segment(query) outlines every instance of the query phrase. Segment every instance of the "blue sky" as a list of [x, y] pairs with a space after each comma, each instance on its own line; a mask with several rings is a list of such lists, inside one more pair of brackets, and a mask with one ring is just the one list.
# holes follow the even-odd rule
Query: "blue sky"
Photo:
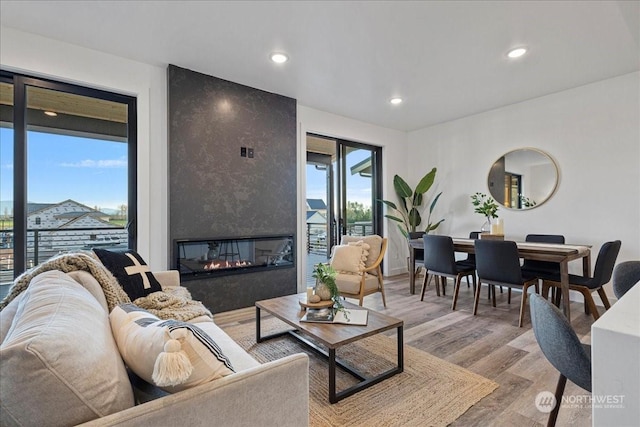
[[[118, 209], [120, 205], [127, 203], [127, 147], [125, 143], [37, 132], [28, 132], [28, 201], [35, 203], [56, 203], [70, 198], [91, 207], [97, 206], [102, 209]], [[4, 208], [13, 198], [13, 130], [6, 128], [0, 128], [0, 199]], [[365, 206], [371, 206], [371, 180], [357, 175], [348, 175], [348, 200], [360, 202]], [[327, 202], [325, 172], [315, 170], [314, 166], [307, 166], [307, 198], [321, 199]], [[354, 165], [370, 155], [367, 150], [355, 150], [348, 155], [348, 166]]]
[[[55, 203], [68, 199], [72, 199], [91, 207], [97, 206], [103, 209], [117, 209], [121, 205], [127, 203], [127, 144], [125, 143], [28, 131], [28, 177], [28, 201], [36, 203]], [[4, 202], [13, 200], [13, 130], [6, 128], [0, 128], [0, 200]]]
[[[361, 203], [366, 207], [371, 207], [371, 178], [365, 178], [358, 175], [349, 175], [347, 177], [347, 184], [348, 188], [347, 193], [348, 201], [353, 201]], [[314, 166], [308, 165], [306, 166], [307, 193], [306, 198], [317, 199], [321, 199], [327, 202], [326, 191], [326, 172], [321, 170], [316, 170]], [[372, 154], [367, 150], [356, 150], [349, 153], [347, 157], [347, 169], [352, 166], [369, 157]]]

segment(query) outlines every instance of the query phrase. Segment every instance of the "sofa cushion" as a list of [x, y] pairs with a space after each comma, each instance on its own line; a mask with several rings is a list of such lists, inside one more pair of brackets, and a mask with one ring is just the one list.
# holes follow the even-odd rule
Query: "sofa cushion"
[[130, 250], [118, 253], [102, 249], [92, 249], [102, 263], [114, 276], [132, 301], [134, 301], [138, 298], [146, 296], [154, 292], [161, 291], [162, 287], [152, 273], [150, 269], [141, 256], [134, 251]]
[[126, 409], [134, 405], [133, 395], [124, 364], [112, 336], [107, 315], [101, 305], [86, 289], [60, 271], [49, 271], [36, 276], [22, 295], [12, 325], [0, 347], [0, 375], [2, 382], [0, 389], [0, 425], [28, 425], [49, 426], [74, 425]]
[[0, 343], [3, 342], [13, 322], [13, 320], [17, 311], [19, 302], [25, 293], [21, 293], [14, 298], [5, 308], [0, 311]]
[[132, 304], [121, 304], [113, 309], [110, 315], [112, 330], [122, 357], [129, 368], [147, 382], [154, 384], [169, 392], [175, 392], [199, 385], [233, 373], [234, 369], [228, 359], [214, 340], [194, 324], [172, 320], [162, 320], [150, 313]]

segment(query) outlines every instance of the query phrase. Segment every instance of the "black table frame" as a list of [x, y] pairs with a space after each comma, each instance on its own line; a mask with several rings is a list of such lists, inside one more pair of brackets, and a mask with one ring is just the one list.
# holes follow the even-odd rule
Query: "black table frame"
[[[261, 336], [261, 311], [260, 307], [256, 306], [256, 340], [259, 344], [264, 341], [286, 335], [290, 335], [307, 347], [318, 354], [328, 358], [329, 368], [329, 402], [333, 404], [362, 390], [372, 386], [403, 371], [404, 367], [403, 336], [403, 324], [396, 327], [397, 333], [397, 366], [373, 377], [367, 377], [341, 359], [336, 358], [336, 348], [330, 347], [326, 350], [312, 342], [302, 335], [306, 333], [299, 330], [289, 330], [265, 336]], [[336, 368], [339, 367], [361, 381], [345, 390], [339, 391], [336, 390]]]

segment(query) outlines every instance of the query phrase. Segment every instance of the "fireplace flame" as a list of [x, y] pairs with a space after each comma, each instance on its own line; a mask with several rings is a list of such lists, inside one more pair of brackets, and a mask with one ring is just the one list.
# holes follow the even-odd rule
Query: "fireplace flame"
[[214, 260], [209, 263], [204, 265], [204, 270], [212, 270], [221, 269], [250, 266], [252, 264], [248, 261], [244, 261], [240, 260], [238, 261], [218, 260]]

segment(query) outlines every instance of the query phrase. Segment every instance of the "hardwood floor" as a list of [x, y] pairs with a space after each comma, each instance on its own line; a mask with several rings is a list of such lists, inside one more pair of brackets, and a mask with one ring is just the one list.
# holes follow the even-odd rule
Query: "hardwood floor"
[[[477, 316], [472, 316], [473, 293], [463, 280], [456, 311], [450, 311], [453, 285], [448, 281], [446, 296], [437, 297], [433, 285], [429, 286], [425, 295], [425, 301], [421, 303], [419, 292], [414, 296], [409, 293], [408, 274], [385, 279], [387, 309], [383, 308], [380, 293], [365, 297], [365, 306], [389, 315], [403, 319], [405, 323], [404, 334], [405, 344], [422, 350], [475, 372], [498, 383], [499, 388], [470, 409], [452, 425], [457, 426], [531, 426], [546, 425], [548, 415], [537, 410], [534, 402], [537, 394], [543, 391], [554, 392], [558, 374], [540, 351], [531, 327], [529, 312], [527, 308], [523, 328], [518, 328], [520, 293], [513, 292], [511, 304], [507, 304], [507, 292], [502, 293], [496, 292], [496, 308], [492, 307], [483, 288]], [[557, 426], [573, 425], [580, 426], [591, 425], [591, 408], [586, 404], [564, 404], [560, 410]], [[571, 307], [572, 325], [583, 342], [590, 343], [590, 327], [593, 321], [591, 316], [584, 313], [583, 304], [573, 302]], [[254, 322], [255, 308], [248, 308], [215, 315], [215, 322], [223, 328], [239, 323]], [[589, 394], [568, 380], [564, 396], [573, 396], [577, 399]], [[424, 404], [430, 404], [425, 396]]]

